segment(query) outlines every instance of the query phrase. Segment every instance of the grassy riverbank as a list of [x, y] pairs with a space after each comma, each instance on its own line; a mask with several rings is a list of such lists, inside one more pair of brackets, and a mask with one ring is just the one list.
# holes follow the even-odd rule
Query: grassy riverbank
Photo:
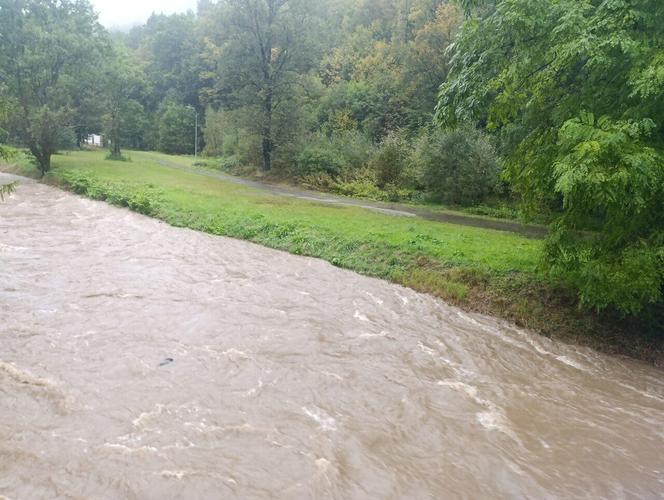
[[[174, 225], [247, 240], [296, 254], [322, 258], [337, 266], [384, 279], [436, 295], [463, 308], [499, 316], [546, 335], [594, 347], [603, 351], [627, 355], [651, 361], [661, 358], [662, 341], [647, 337], [637, 326], [579, 310], [572, 294], [550, 282], [538, 267], [541, 242], [509, 233], [377, 213], [359, 207], [335, 206], [270, 194], [260, 190], [162, 166], [150, 155], [130, 153], [131, 162], [104, 161], [105, 152], [80, 152], [53, 157], [53, 169], [46, 180], [91, 198], [102, 200], [158, 218]], [[18, 166], [19, 173], [28, 173], [29, 166]], [[172, 157], [173, 161], [187, 161], [180, 157]]]

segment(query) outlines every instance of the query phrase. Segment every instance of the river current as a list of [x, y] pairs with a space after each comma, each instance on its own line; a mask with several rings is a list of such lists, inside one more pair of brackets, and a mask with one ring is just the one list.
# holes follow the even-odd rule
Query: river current
[[464, 312], [428, 295], [338, 269], [323, 261], [295, 256], [239, 241], [171, 227], [161, 222], [36, 183], [24, 183], [0, 205], [0, 495], [13, 500], [37, 498], [105, 499], [318, 498], [654, 498], [664, 496], [664, 377], [659, 369], [549, 340], [489, 317]]

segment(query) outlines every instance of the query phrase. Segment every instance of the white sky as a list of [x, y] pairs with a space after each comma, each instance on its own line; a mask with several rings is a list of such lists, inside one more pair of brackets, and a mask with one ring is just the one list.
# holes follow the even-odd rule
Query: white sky
[[90, 0], [99, 15], [99, 22], [107, 28], [126, 28], [141, 24], [145, 22], [153, 12], [167, 14], [178, 13], [182, 13], [188, 10], [196, 11], [197, 0]]

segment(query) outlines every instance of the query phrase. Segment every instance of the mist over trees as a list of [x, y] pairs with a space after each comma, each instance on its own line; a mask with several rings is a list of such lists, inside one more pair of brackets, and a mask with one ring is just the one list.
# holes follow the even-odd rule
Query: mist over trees
[[[652, 317], [662, 312], [664, 277], [664, 3], [657, 0], [200, 0], [196, 14], [153, 15], [145, 24], [126, 33], [108, 33], [99, 26], [87, 0], [0, 0], [0, 141], [29, 148], [43, 173], [49, 171], [51, 155], [60, 149], [79, 147], [89, 133], [104, 133], [113, 157], [121, 158], [123, 149], [159, 150], [177, 154], [192, 154], [196, 145], [219, 169], [294, 180], [308, 187], [383, 200], [426, 201], [475, 206], [476, 213], [532, 216], [552, 225], [544, 256], [551, 279], [578, 289], [581, 302], [590, 307]], [[194, 144], [195, 113], [199, 113], [199, 144]]]

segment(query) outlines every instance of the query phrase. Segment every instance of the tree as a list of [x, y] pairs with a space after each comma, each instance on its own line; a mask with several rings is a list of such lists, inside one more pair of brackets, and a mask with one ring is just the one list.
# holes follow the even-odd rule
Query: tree
[[164, 104], [159, 121], [159, 147], [160, 151], [171, 154], [191, 154], [194, 150], [194, 131], [195, 121], [194, 110], [195, 109], [172, 102]]
[[168, 100], [199, 108], [198, 94], [201, 86], [199, 75], [201, 71], [200, 63], [201, 45], [197, 32], [196, 19], [192, 11], [184, 14], [162, 15], [153, 14], [144, 25], [133, 29], [129, 36], [135, 46], [136, 54], [142, 61], [144, 66], [143, 70], [147, 80], [151, 83], [151, 91], [144, 104], [151, 111], [156, 110], [163, 101]]
[[[104, 119], [110, 150], [110, 159], [122, 159], [121, 147], [125, 144], [130, 144], [127, 132], [128, 126], [134, 125], [134, 118], [143, 114], [143, 108], [139, 101], [144, 94], [145, 83], [143, 78], [143, 74], [137, 62], [132, 60], [131, 55], [118, 46], [104, 71], [104, 92], [106, 112]], [[140, 133], [137, 129], [133, 133]]]
[[0, 0], [0, 80], [5, 82], [11, 95], [17, 100], [19, 111], [15, 118], [19, 133], [36, 159], [42, 175], [50, 169], [52, 156], [72, 134], [67, 131], [73, 120], [75, 82], [79, 75], [87, 71], [105, 48], [105, 32], [98, 23], [91, 5], [85, 0]]
[[[0, 200], [4, 200], [4, 196], [10, 194], [14, 191], [15, 185], [12, 181], [12, 183], [0, 184]], [[0, 93], [0, 124], [4, 121], [5, 116], [7, 112], [8, 106], [7, 102], [2, 98], [2, 94]], [[10, 158], [11, 154], [9, 150], [5, 148], [0, 144], [0, 160], [7, 160]], [[3, 89], [0, 87], [0, 91]], [[0, 127], [0, 133], [2, 130]]]
[[246, 107], [255, 111], [259, 116], [257, 126], [261, 141], [262, 167], [266, 172], [271, 169], [275, 147], [274, 128], [275, 110], [285, 101], [292, 97], [293, 88], [298, 80], [298, 73], [305, 73], [312, 65], [313, 45], [307, 45], [309, 30], [314, 27], [311, 10], [316, 2], [306, 2], [302, 0], [229, 0], [218, 5], [218, 31], [207, 39], [208, 59], [214, 68], [214, 92], [208, 92], [208, 102], [228, 108]]
[[662, 153], [664, 140], [664, 3], [658, 0], [499, 0], [491, 1], [467, 0], [464, 4], [470, 16], [465, 22], [452, 59], [451, 77], [442, 85], [438, 107], [438, 119], [448, 127], [468, 119], [496, 134], [505, 162], [507, 180], [522, 195], [526, 208], [554, 210], [557, 215], [546, 251], [551, 272], [579, 288], [581, 301], [598, 309], [614, 307], [629, 315], [662, 305], [664, 282], [664, 160]]

